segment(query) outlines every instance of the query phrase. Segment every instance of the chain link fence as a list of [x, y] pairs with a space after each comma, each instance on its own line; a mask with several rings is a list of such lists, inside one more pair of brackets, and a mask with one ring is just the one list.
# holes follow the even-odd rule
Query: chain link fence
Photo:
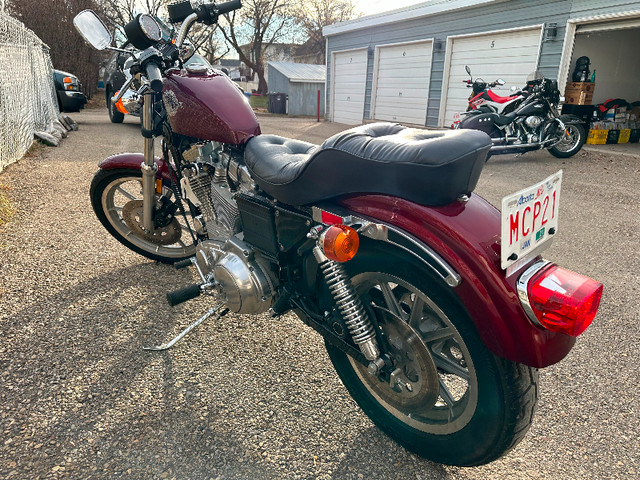
[[0, 171], [23, 156], [32, 144], [35, 132], [50, 130], [59, 113], [53, 79], [53, 69], [48, 47], [30, 30], [17, 20], [9, 16], [0, 7]]

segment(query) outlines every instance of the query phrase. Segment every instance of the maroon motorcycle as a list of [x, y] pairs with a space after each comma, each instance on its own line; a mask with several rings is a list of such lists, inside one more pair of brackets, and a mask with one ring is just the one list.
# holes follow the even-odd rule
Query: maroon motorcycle
[[[405, 447], [435, 462], [457, 465], [479, 465], [498, 458], [521, 441], [531, 423], [537, 398], [538, 369], [562, 360], [596, 315], [603, 285], [540, 258], [556, 232], [562, 171], [503, 200], [502, 213], [473, 192], [491, 146], [491, 138], [480, 130], [427, 131], [385, 122], [356, 127], [329, 138], [320, 146], [274, 135], [262, 135], [257, 120], [244, 95], [225, 74], [202, 65], [183, 66], [189, 53], [183, 41], [195, 21], [213, 25], [221, 14], [240, 8], [240, 1], [194, 7], [187, 1], [168, 7], [172, 23], [181, 24], [174, 42], [165, 40], [154, 18], [140, 14], [124, 28], [134, 48], [129, 64], [132, 78], [144, 79], [133, 97], [142, 102], [144, 154], [122, 153], [103, 160], [91, 186], [91, 199], [96, 215], [110, 233], [127, 247], [149, 258], [183, 267], [194, 265], [200, 277], [198, 284], [167, 294], [172, 306], [205, 293], [220, 302], [173, 340], [150, 350], [167, 349], [205, 318], [218, 318], [228, 311], [255, 315], [269, 312], [274, 318], [291, 311], [323, 336], [330, 359], [348, 391], [374, 423]], [[94, 12], [84, 10], [73, 22], [88, 42], [100, 49], [110, 48], [111, 36]], [[153, 138], [162, 137], [162, 158], [153, 157]], [[112, 101], [117, 102], [131, 86], [126, 84]]]

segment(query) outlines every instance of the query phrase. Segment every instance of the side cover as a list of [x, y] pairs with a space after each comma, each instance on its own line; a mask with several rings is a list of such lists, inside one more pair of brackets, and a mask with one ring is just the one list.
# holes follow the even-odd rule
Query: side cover
[[452, 287], [463, 303], [474, 322], [483, 341], [493, 353], [513, 361], [540, 368], [556, 363], [567, 354], [575, 343], [575, 337], [549, 331], [533, 325], [524, 312], [517, 294], [516, 281], [523, 269], [507, 277], [500, 267], [500, 214], [494, 207], [477, 195], [472, 194], [467, 202], [456, 202], [440, 207], [425, 207], [400, 198], [378, 195], [368, 195], [345, 198], [339, 202], [341, 206], [360, 216], [393, 225], [418, 238], [440, 255], [462, 277], [459, 286]]

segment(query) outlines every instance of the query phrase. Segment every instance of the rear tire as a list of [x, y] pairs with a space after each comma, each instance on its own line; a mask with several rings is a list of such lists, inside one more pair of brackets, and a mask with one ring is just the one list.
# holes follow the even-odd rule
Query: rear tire
[[462, 303], [450, 288], [404, 254], [391, 252], [387, 249], [372, 248], [359, 252], [355, 259], [345, 265], [364, 304], [375, 318], [389, 340], [398, 367], [413, 388], [411, 392], [395, 390], [367, 372], [366, 368], [327, 343], [329, 356], [340, 378], [356, 402], [378, 427], [406, 448], [432, 461], [449, 465], [466, 466], [485, 464], [502, 456], [522, 439], [531, 424], [536, 403], [538, 373], [536, 369], [497, 357], [486, 348]]
[[554, 156], [558, 158], [568, 158], [578, 153], [586, 141], [586, 131], [583, 125], [577, 124], [570, 124], [566, 126], [567, 133], [560, 142], [549, 149], [549, 152]]
[[113, 123], [123, 123], [124, 117], [125, 115], [117, 109], [115, 105], [111, 100], [113, 94], [111, 90], [107, 90], [106, 101], [109, 114], [110, 121]]

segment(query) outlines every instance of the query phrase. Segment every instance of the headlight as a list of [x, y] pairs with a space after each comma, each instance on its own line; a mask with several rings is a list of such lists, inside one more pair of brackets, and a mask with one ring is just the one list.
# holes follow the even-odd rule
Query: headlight
[[79, 90], [79, 83], [77, 78], [68, 76], [63, 78], [63, 86], [64, 90], [77, 91]]

